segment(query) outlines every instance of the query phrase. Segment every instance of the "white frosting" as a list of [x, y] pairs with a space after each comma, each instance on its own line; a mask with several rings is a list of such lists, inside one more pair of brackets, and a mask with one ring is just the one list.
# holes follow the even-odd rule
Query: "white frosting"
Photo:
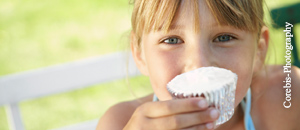
[[173, 79], [167, 84], [168, 89], [169, 89], [173, 92], [179, 93], [183, 93], [188, 95], [196, 93], [201, 93], [213, 90], [219, 89], [226, 85], [230, 84], [236, 81], [237, 77], [237, 75], [229, 70], [221, 68], [213, 67], [203, 67], [195, 70], [184, 73], [177, 76]]

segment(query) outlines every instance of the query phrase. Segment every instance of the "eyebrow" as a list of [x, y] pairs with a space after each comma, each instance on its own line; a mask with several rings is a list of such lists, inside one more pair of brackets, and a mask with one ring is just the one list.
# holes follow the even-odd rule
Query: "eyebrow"
[[173, 24], [168, 28], [171, 30], [176, 30], [185, 28], [185, 26], [181, 25]]
[[[169, 31], [173, 31], [180, 30], [184, 28], [185, 28], [185, 26], [176, 24], [171, 24], [168, 30]], [[162, 27], [161, 25], [158, 29], [158, 31], [162, 31]]]
[[[171, 24], [168, 30], [169, 31], [178, 31], [183, 29], [186, 28], [186, 25]], [[221, 25], [216, 22], [213, 23], [208, 24], [210, 25], [204, 25], [200, 23], [199, 26], [200, 30], [201, 28], [205, 28], [209, 27], [210, 28], [215, 27]], [[162, 27], [161, 25], [158, 29], [158, 31], [162, 31]], [[221, 26], [223, 26], [222, 24]]]

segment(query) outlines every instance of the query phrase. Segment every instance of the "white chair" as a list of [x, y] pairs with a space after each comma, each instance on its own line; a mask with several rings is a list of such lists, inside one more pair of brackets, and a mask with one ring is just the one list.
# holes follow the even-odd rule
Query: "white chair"
[[[37, 98], [53, 94], [61, 93], [71, 91], [77, 89], [118, 79], [126, 78], [126, 73], [129, 76], [133, 76], [140, 75], [140, 73], [136, 67], [132, 57], [128, 52], [119, 52], [110, 54], [73, 62], [38, 69], [5, 76], [0, 77], [0, 106], [5, 106], [7, 112], [10, 128], [13, 130], [25, 130], [19, 108], [19, 103], [25, 100]], [[70, 129], [74, 130], [76, 127], [76, 130], [82, 129], [83, 130], [92, 129], [96, 128], [97, 121], [95, 120], [93, 121], [89, 121], [61, 128], [56, 130]]]

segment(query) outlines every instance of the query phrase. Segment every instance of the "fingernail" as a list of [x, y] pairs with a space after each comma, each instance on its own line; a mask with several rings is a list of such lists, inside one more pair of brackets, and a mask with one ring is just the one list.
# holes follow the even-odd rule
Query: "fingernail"
[[203, 99], [198, 102], [198, 106], [201, 108], [203, 108], [207, 107], [207, 103], [205, 99]]
[[211, 110], [210, 114], [211, 118], [216, 119], [218, 116], [218, 111], [216, 109], [212, 109], [214, 110]]
[[207, 123], [206, 125], [207, 129], [212, 129], [213, 127], [213, 123]]

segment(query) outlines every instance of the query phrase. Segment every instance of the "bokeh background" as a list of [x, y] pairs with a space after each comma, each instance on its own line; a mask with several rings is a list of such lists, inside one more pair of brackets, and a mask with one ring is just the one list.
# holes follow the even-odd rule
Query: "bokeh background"
[[[132, 7], [127, 0], [0, 0], [0, 76], [16, 73], [23, 71], [54, 65], [115, 52], [126, 50], [129, 42], [128, 36], [131, 28], [130, 21]], [[125, 80], [118, 80], [111, 82], [72, 91], [70, 92], [48, 96], [41, 98], [22, 102], [20, 106], [25, 127], [29, 130], [40, 130], [56, 128], [88, 120], [99, 119], [108, 108], [114, 104], [123, 101], [135, 99], [126, 85]], [[283, 29], [278, 29], [270, 28], [271, 36], [271, 41], [269, 54], [268, 64], [284, 64], [285, 45]], [[143, 96], [152, 92], [149, 81], [145, 76], [139, 76], [130, 79], [131, 87], [134, 93], [139, 97]], [[266, 0], [269, 10], [279, 7], [299, 3], [299, 0]], [[0, 105], [0, 130], [9, 130], [5, 112], [4, 107]], [[292, 29], [298, 30], [293, 36], [300, 39], [300, 32], [299, 24]], [[265, 20], [270, 21], [269, 16]]]

